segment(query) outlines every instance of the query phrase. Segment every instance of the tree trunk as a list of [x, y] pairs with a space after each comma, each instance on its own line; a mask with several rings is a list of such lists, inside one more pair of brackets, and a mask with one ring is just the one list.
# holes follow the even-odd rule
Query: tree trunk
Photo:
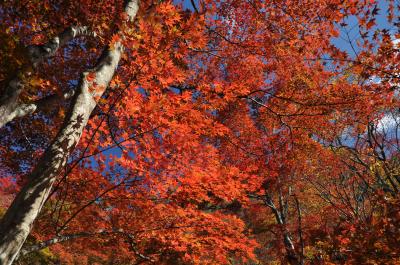
[[9, 122], [16, 118], [21, 117], [34, 112], [36, 109], [36, 104], [21, 104], [18, 102], [19, 96], [26, 86], [26, 81], [32, 74], [33, 69], [40, 63], [46, 59], [54, 56], [59, 49], [71, 40], [77, 37], [84, 36], [96, 36], [94, 32], [89, 31], [87, 27], [83, 26], [84, 27], [70, 27], [66, 29], [61, 33], [43, 45], [32, 45], [27, 47], [27, 63], [22, 67], [17, 72], [7, 83], [0, 96], [0, 128]]
[[272, 211], [275, 217], [276, 221], [280, 226], [283, 236], [283, 241], [285, 246], [287, 262], [291, 265], [299, 265], [301, 264], [298, 257], [297, 252], [294, 245], [289, 232], [286, 228], [286, 224], [282, 215], [281, 211], [278, 210], [270, 197], [270, 196], [267, 195], [264, 202]]
[[[5, 265], [13, 264], [12, 263], [17, 255], [30, 232], [34, 221], [39, 213], [51, 190], [54, 182], [66, 164], [69, 156], [77, 144], [87, 123], [91, 113], [96, 105], [95, 98], [99, 98], [104, 92], [113, 76], [122, 54], [123, 48], [122, 43], [116, 42], [112, 50], [107, 47], [104, 51], [94, 69], [83, 74], [72, 102], [70, 112], [66, 117], [64, 123], [54, 141], [47, 149], [32, 172], [28, 177], [28, 181], [18, 194], [2, 219], [0, 223], [0, 264]], [[126, 3], [125, 10], [128, 16], [128, 19], [132, 21], [135, 17], [139, 8], [139, 0], [131, 0]], [[88, 74], [94, 74], [95, 78], [92, 82], [86, 78]], [[91, 92], [94, 83], [96, 83], [96, 92]]]

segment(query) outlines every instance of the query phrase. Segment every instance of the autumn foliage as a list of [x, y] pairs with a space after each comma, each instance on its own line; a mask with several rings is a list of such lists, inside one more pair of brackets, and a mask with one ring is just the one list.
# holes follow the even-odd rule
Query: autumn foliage
[[[76, 147], [62, 146], [68, 158], [59, 173], [17, 258], [16, 264], [361, 264], [400, 264], [400, 180], [399, 45], [400, 29], [399, 8], [394, 1], [354, 0], [272, 1], [242, 0], [158, 1], [142, 0], [133, 22], [123, 7], [131, 1], [95, 1], [21, 0], [0, 3], [0, 104], [7, 101], [9, 83], [18, 80], [23, 88], [15, 103], [21, 106], [36, 105], [35, 109], [14, 115], [0, 130], [0, 216], [4, 215], [17, 194], [31, 181], [28, 177], [55, 141], [71, 115], [81, 84], [86, 82], [95, 106], [86, 124], [84, 119], [76, 121], [77, 135], [82, 122], [84, 127]], [[32, 48], [45, 49], [45, 43], [71, 26], [84, 27], [84, 31], [50, 54], [37, 61], [32, 60]], [[121, 50], [121, 57], [110, 82], [105, 86], [99, 84], [102, 76], [97, 75], [105, 50], [111, 52]]]

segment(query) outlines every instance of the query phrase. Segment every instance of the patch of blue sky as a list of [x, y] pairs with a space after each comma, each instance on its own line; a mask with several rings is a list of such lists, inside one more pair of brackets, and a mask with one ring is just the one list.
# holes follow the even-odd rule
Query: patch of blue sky
[[[340, 34], [337, 38], [332, 38], [331, 43], [341, 50], [347, 53], [351, 59], [357, 59], [357, 55], [361, 49], [357, 44], [357, 41], [362, 42], [361, 32], [359, 30], [358, 19], [354, 16], [348, 16], [341, 25], [337, 24]], [[375, 17], [375, 25], [371, 30], [371, 32], [377, 30], [385, 30], [394, 37], [392, 37], [394, 43], [398, 42], [393, 35], [399, 32], [398, 27], [393, 26], [393, 23], [390, 23], [387, 18], [388, 10], [388, 1], [381, 0], [377, 2], [378, 13]], [[398, 126], [399, 116], [398, 112], [394, 113], [387, 109], [382, 119], [375, 121], [377, 128], [377, 132], [382, 134], [383, 133], [388, 137], [399, 137], [397, 128]], [[342, 134], [338, 139], [340, 143], [350, 147], [353, 147], [356, 142], [356, 138], [353, 136], [351, 127], [344, 129]], [[378, 77], [372, 77], [367, 82], [374, 83], [378, 83], [382, 80]], [[369, 33], [368, 38], [371, 39], [373, 34]], [[399, 15], [398, 10], [394, 9], [398, 12], [394, 15]], [[317, 139], [316, 140], [321, 141], [321, 139]]]
[[[350, 56], [355, 56], [360, 51], [354, 44], [357, 40], [361, 41], [361, 36], [358, 25], [358, 19], [354, 16], [348, 16], [344, 21], [344, 26], [337, 25], [340, 31], [340, 35], [336, 38], [332, 38], [331, 43], [343, 51], [348, 52]], [[378, 12], [375, 18], [375, 26], [371, 29], [376, 30], [386, 30], [393, 35], [398, 32], [398, 28], [393, 26], [393, 24], [389, 22], [387, 18], [388, 10], [388, 1], [378, 0], [377, 3]], [[350, 43], [352, 41], [353, 45]], [[399, 15], [397, 11], [397, 15]]]

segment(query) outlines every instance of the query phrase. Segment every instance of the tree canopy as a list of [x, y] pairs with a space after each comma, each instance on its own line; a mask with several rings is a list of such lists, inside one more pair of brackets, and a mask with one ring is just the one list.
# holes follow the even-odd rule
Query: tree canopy
[[400, 158], [399, 67], [400, 7], [396, 1], [352, 0], [224, 0], [157, 1], [151, 0], [88, 0], [74, 1], [52, 0], [4, 0], [0, 8], [0, 264], [239, 264], [245, 265], [266, 264], [400, 264]]

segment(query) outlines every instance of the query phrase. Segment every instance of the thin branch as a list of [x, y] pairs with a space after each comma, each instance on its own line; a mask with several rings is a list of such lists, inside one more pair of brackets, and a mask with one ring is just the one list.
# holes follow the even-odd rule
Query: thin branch
[[33, 252], [38, 251], [45, 248], [55, 244], [60, 243], [67, 241], [84, 237], [91, 237], [96, 236], [96, 237], [109, 235], [112, 234], [119, 234], [125, 236], [129, 241], [132, 249], [135, 254], [140, 258], [148, 261], [152, 263], [156, 263], [152, 258], [145, 255], [139, 252], [135, 246], [135, 240], [134, 236], [130, 233], [126, 232], [122, 229], [114, 229], [111, 231], [85, 232], [76, 233], [72, 234], [58, 235], [49, 240], [43, 241], [34, 245], [25, 247], [21, 251], [19, 257], [26, 255]]

